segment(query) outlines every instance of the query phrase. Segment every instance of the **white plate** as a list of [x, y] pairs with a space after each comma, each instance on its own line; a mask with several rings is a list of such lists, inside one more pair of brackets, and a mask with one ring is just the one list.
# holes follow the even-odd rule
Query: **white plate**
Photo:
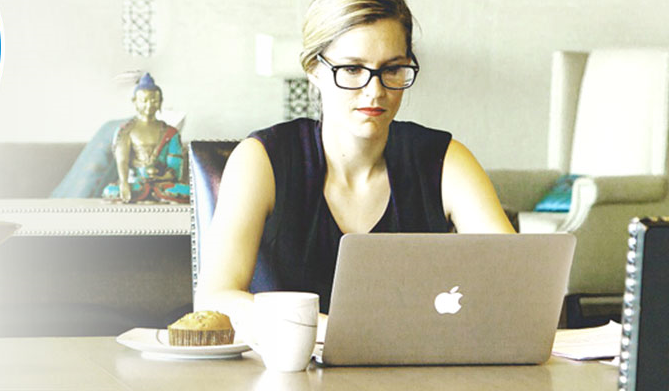
[[169, 344], [168, 331], [164, 329], [134, 328], [122, 334], [116, 338], [117, 342], [128, 347], [142, 352], [143, 357], [155, 359], [218, 359], [237, 358], [244, 352], [251, 350], [249, 346], [241, 341], [235, 340], [235, 343], [226, 345], [202, 346], [173, 346]]

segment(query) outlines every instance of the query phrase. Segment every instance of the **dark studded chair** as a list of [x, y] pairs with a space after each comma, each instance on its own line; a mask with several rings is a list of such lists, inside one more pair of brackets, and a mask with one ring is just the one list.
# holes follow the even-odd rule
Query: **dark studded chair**
[[[206, 232], [213, 216], [217, 201], [221, 177], [226, 163], [232, 151], [240, 141], [192, 141], [189, 146], [189, 168], [191, 183], [191, 242], [193, 295], [197, 289], [198, 276], [203, 260], [201, 255], [207, 244], [207, 237]], [[272, 272], [261, 267], [256, 267], [249, 289], [251, 293], [276, 290]]]
[[189, 145], [189, 165], [191, 197], [191, 228], [193, 293], [197, 289], [198, 273], [200, 268], [201, 252], [206, 235], [204, 235], [212, 219], [218, 196], [221, 177], [226, 163], [232, 151], [240, 141], [192, 141]]

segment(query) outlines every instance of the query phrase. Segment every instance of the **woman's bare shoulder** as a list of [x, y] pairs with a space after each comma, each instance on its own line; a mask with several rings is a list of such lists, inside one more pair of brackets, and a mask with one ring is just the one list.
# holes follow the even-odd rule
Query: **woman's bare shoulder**
[[480, 167], [479, 163], [471, 151], [462, 143], [456, 139], [452, 139], [449, 144], [448, 148], [444, 157], [444, 170], [451, 169], [458, 171], [466, 169], [479, 171]]
[[264, 146], [260, 140], [250, 137], [243, 140], [234, 148], [232, 153], [230, 157], [232, 158], [234, 156], [239, 159], [242, 158], [262, 158], [268, 156]]
[[[229, 197], [237, 193], [240, 198], [236, 202], [250, 201], [252, 200], [263, 204], [267, 204], [267, 209], [272, 210], [274, 202], [274, 178], [272, 166], [268, 155], [262, 143], [258, 140], [254, 138], [247, 138], [240, 142], [231, 153], [225, 168], [221, 182], [221, 186], [226, 186], [229, 190]], [[221, 192], [218, 197], [225, 197], [226, 195]]]
[[445, 155], [442, 179], [442, 199], [445, 215], [451, 215], [455, 224], [458, 228], [458, 232], [483, 232], [510, 233], [515, 232], [505, 215], [493, 186], [483, 168], [469, 149], [459, 141], [453, 140]]

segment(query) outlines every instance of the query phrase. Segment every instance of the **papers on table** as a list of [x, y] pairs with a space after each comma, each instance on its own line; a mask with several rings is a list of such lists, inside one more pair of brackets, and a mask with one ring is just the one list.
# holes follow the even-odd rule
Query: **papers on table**
[[603, 364], [611, 366], [618, 367], [620, 366], [620, 358], [621, 357], [617, 356], [615, 358], [608, 360], [600, 360], [599, 362]]
[[622, 332], [622, 328], [620, 324], [611, 320], [607, 325], [591, 328], [580, 329], [558, 330], [554, 342], [552, 354], [558, 356], [576, 360], [588, 360], [617, 357], [620, 353], [620, 345]]

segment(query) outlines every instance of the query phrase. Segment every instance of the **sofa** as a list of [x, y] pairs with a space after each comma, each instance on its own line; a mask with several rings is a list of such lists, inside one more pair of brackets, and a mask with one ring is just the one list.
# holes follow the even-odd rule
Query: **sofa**
[[[15, 314], [11, 317], [0, 315], [0, 336], [16, 336], [117, 335], [133, 327], [162, 328], [182, 314], [192, 310], [192, 277], [197, 271], [191, 264], [191, 220], [189, 206], [141, 205], [114, 205], [94, 199], [69, 199], [49, 198], [86, 147], [87, 143], [0, 143], [0, 220], [8, 220], [24, 225], [16, 234], [0, 246], [0, 260], [3, 270], [0, 274], [0, 314]], [[535, 191], [523, 196], [522, 189], [509, 199], [502, 199], [513, 224], [518, 229], [517, 216], [515, 212], [534, 202]], [[489, 173], [503, 187], [495, 186], [506, 195], [504, 171]], [[550, 186], [550, 178], [546, 178], [546, 186]]]

